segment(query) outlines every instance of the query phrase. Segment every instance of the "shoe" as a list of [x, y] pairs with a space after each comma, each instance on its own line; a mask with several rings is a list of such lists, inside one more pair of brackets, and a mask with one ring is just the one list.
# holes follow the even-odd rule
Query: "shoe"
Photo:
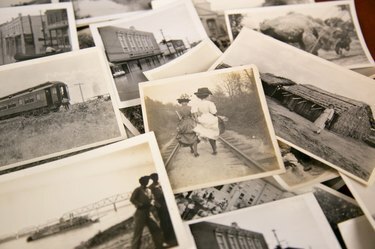
[[196, 157], [199, 157], [199, 154], [198, 153], [194, 153], [195, 158]]
[[212, 155], [217, 155], [217, 152], [215, 150], [213, 153], [212, 151]]

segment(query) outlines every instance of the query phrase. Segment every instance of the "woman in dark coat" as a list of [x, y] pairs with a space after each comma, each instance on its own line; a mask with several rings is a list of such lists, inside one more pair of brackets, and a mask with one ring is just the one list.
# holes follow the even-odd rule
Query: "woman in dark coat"
[[176, 100], [179, 101], [177, 102], [181, 105], [180, 107], [176, 112], [179, 118], [179, 122], [177, 127], [177, 131], [178, 133], [176, 138], [182, 146], [189, 146], [191, 150], [191, 153], [193, 153], [195, 157], [198, 157], [199, 155], [197, 150], [198, 138], [196, 134], [193, 130], [195, 128], [196, 124], [196, 123], [191, 112], [191, 107], [187, 105], [190, 101], [190, 97], [186, 94], [182, 94], [180, 98]]

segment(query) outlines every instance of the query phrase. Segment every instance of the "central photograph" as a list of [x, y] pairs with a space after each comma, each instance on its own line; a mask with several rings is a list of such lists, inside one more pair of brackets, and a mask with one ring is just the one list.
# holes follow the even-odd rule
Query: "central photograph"
[[144, 83], [140, 83], [140, 92], [146, 132], [154, 130], [172, 187], [175, 193], [262, 177], [281, 173], [285, 171], [277, 144], [272, 125], [264, 97], [257, 68], [253, 66], [244, 66], [211, 72], [187, 75]]

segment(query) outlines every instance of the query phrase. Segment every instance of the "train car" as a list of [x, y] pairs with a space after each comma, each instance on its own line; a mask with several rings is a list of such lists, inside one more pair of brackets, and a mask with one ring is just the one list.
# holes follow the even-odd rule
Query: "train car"
[[69, 104], [70, 99], [67, 85], [65, 83], [57, 81], [50, 81], [38, 85], [0, 98], [0, 120], [6, 119], [17, 116], [22, 115], [26, 116], [33, 115], [38, 115], [52, 111], [58, 111], [62, 104], [70, 105]]

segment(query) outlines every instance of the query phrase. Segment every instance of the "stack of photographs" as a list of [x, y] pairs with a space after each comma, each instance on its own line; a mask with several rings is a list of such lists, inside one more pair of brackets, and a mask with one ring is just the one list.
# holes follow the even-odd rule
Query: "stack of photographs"
[[375, 177], [374, 61], [364, 39], [356, 11], [357, 3], [352, 0], [317, 3], [313, 0], [140, 0], [3, 0], [0, 6], [0, 248], [137, 249], [190, 248], [207, 249], [372, 248], [375, 225], [374, 183]]

